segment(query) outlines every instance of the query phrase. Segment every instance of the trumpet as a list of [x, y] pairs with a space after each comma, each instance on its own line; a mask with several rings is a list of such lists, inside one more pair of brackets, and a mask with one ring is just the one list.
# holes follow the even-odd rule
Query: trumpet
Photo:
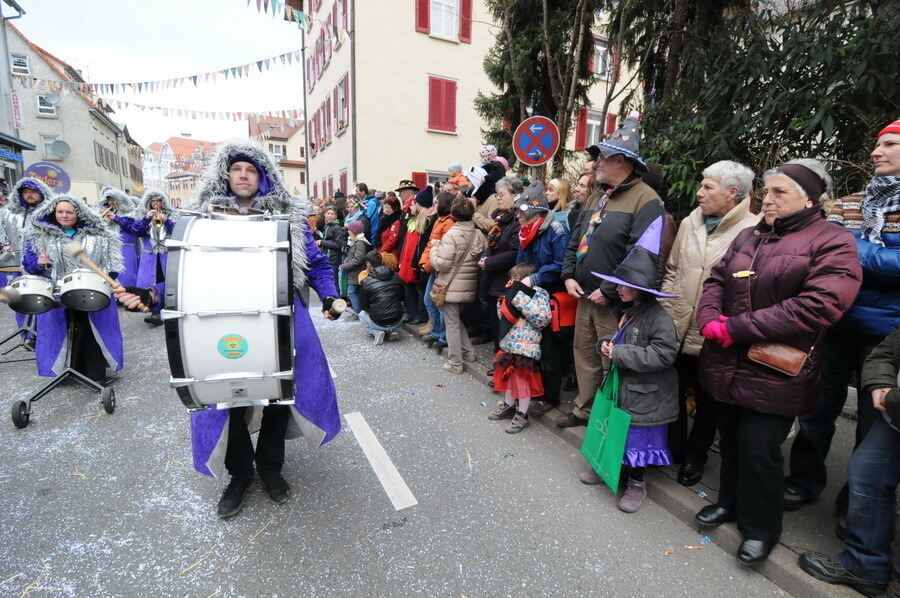
[[155, 215], [151, 222], [153, 226], [160, 227], [165, 224], [165, 219], [159, 210], [155, 210]]

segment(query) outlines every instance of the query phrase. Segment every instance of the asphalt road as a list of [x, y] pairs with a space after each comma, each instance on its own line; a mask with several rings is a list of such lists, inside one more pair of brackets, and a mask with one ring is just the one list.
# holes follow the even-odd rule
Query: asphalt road
[[[224, 482], [199, 475], [191, 467], [187, 412], [169, 388], [162, 328], [149, 329], [138, 315], [122, 314], [126, 343], [126, 369], [115, 385], [119, 406], [113, 415], [104, 414], [96, 395], [67, 384], [35, 404], [30, 426], [15, 430], [7, 413], [13, 400], [26, 397], [41, 384], [31, 362], [0, 365], [0, 446], [4, 447], [0, 470], [0, 595], [5, 596], [505, 596], [785, 596], [781, 590], [648, 500], [638, 514], [623, 514], [608, 488], [583, 486], [576, 480], [584, 462], [572, 447], [537, 424], [513, 437], [485, 418], [495, 399], [472, 377], [442, 372], [439, 357], [408, 338], [374, 348], [358, 322], [324, 321], [315, 309], [314, 317], [337, 380], [342, 413], [361, 413], [418, 503], [397, 512], [349, 427], [327, 446], [312, 450], [300, 441], [289, 441], [285, 475], [294, 490], [289, 503], [273, 505], [257, 484], [242, 514], [224, 523], [215, 517], [215, 507]], [[13, 329], [12, 313], [0, 310], [0, 334]]]

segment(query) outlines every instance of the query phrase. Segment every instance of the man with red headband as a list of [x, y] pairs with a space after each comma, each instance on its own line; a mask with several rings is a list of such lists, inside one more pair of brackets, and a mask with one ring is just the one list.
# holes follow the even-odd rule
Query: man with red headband
[[[799, 418], [800, 430], [792, 445], [789, 474], [785, 487], [785, 510], [794, 510], [816, 499], [826, 485], [826, 459], [835, 430], [835, 420], [842, 411], [853, 372], [858, 391], [858, 420], [855, 445], [859, 446], [872, 424], [880, 415], [873, 405], [872, 398], [863, 392], [860, 383], [863, 362], [872, 350], [900, 323], [900, 185], [900, 119], [880, 131], [871, 155], [875, 174], [864, 191], [837, 200], [827, 219], [842, 224], [854, 234], [864, 275], [862, 287], [853, 305], [841, 321], [826, 334], [823, 343], [823, 365], [814, 412]], [[848, 503], [848, 487], [845, 483], [837, 499], [839, 534], [842, 534]]]

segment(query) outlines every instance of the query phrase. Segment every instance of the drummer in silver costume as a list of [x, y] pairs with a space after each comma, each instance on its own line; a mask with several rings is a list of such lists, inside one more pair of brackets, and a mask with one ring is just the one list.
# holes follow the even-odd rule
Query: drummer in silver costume
[[[68, 195], [59, 195], [40, 205], [33, 213], [25, 228], [23, 239], [23, 268], [29, 274], [47, 277], [56, 284], [76, 269], [83, 267], [80, 261], [66, 252], [64, 247], [73, 242], [79, 243], [87, 257], [113, 277], [123, 268], [119, 235], [107, 227], [103, 218], [82, 200]], [[108, 370], [122, 370], [124, 360], [122, 336], [115, 302], [111, 302], [105, 309], [91, 313], [59, 307], [37, 316], [39, 332], [36, 347], [36, 359], [38, 374], [42, 376], [58, 376], [66, 366], [66, 336], [69, 323], [73, 323], [72, 354], [71, 367], [97, 382], [104, 382]]]

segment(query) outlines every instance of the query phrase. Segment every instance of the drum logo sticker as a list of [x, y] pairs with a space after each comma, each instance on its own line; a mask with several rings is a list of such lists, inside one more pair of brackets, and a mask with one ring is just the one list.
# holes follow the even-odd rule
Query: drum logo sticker
[[248, 344], [245, 338], [237, 334], [226, 334], [217, 342], [217, 348], [220, 355], [228, 359], [237, 359], [243, 357], [248, 352]]

